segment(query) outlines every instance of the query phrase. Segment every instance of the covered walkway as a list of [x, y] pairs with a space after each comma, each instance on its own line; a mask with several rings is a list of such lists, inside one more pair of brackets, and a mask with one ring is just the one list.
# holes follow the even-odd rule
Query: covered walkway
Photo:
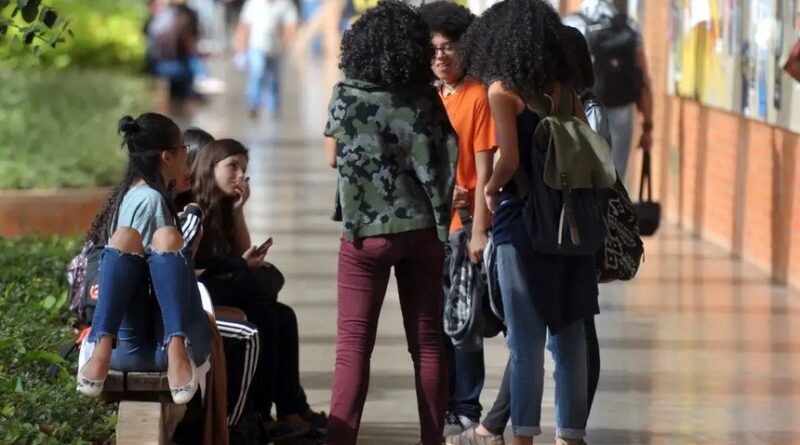
[[[800, 445], [800, 295], [771, 284], [770, 279], [747, 264], [733, 260], [725, 252], [667, 226], [646, 243], [646, 260], [634, 282], [606, 285], [601, 288], [601, 314], [597, 320], [602, 356], [602, 376], [590, 423], [588, 442], [593, 445], [639, 444]], [[335, 185], [335, 173], [324, 164], [321, 145], [327, 100], [336, 74], [331, 64], [307, 61], [285, 68], [284, 111], [279, 119], [250, 120], [243, 102], [242, 75], [225, 66], [214, 66], [216, 74], [228, 81], [228, 94], [214, 98], [191, 122], [221, 137], [237, 137], [251, 148], [252, 195], [246, 211], [255, 243], [273, 235], [275, 243], [267, 258], [283, 270], [288, 282], [281, 298], [296, 309], [300, 321], [302, 378], [314, 408], [328, 410], [335, 352], [337, 224], [330, 221]], [[391, 285], [380, 323], [378, 340], [372, 362], [372, 377], [360, 443], [367, 445], [410, 444], [419, 439], [412, 366], [406, 348], [396, 292]], [[487, 380], [482, 402], [488, 407], [495, 396], [508, 354], [501, 337], [486, 344]], [[537, 442], [554, 443], [553, 382], [548, 378], [543, 411], [544, 436]]]

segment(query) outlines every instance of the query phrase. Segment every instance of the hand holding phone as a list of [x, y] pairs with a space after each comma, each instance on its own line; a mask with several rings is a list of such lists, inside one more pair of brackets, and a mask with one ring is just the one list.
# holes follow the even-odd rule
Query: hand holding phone
[[255, 250], [260, 254], [265, 253], [271, 246], [273, 243], [273, 238], [270, 237], [261, 245]]

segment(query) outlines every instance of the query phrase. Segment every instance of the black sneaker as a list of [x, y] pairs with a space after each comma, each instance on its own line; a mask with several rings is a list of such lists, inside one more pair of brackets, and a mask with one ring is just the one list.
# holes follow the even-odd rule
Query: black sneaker
[[308, 427], [303, 427], [295, 428], [279, 422], [278, 422], [271, 425], [265, 426], [265, 429], [268, 442], [276, 442], [303, 436], [314, 430]]
[[274, 441], [275, 445], [324, 445], [324, 433], [315, 429], [311, 429], [302, 434], [281, 439], [275, 439]]
[[229, 441], [230, 445], [258, 445], [262, 442], [261, 421], [260, 415], [247, 408], [240, 418], [237, 424], [229, 427]]
[[316, 412], [310, 410], [301, 416], [302, 419], [309, 423], [312, 428], [321, 432], [325, 432], [328, 424], [328, 417], [324, 411]]

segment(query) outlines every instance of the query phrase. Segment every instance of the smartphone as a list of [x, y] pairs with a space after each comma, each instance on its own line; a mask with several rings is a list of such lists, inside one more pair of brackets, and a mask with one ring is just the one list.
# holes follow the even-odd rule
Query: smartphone
[[273, 238], [269, 237], [263, 244], [259, 246], [256, 250], [258, 253], [262, 253], [266, 251], [273, 243]]

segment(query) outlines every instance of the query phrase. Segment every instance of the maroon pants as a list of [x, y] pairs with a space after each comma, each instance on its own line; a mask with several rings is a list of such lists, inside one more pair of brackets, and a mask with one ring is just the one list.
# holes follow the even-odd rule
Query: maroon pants
[[367, 237], [355, 242], [341, 241], [338, 266], [338, 309], [336, 359], [330, 417], [326, 440], [327, 445], [352, 445], [356, 443], [361, 417], [368, 389], [370, 369], [370, 358], [374, 347], [379, 316], [389, 280], [391, 268], [394, 266], [408, 347], [414, 364], [422, 445], [441, 445], [447, 392], [447, 379], [443, 342], [441, 293], [444, 253], [443, 243], [438, 239], [434, 230], [429, 229], [382, 236]]

